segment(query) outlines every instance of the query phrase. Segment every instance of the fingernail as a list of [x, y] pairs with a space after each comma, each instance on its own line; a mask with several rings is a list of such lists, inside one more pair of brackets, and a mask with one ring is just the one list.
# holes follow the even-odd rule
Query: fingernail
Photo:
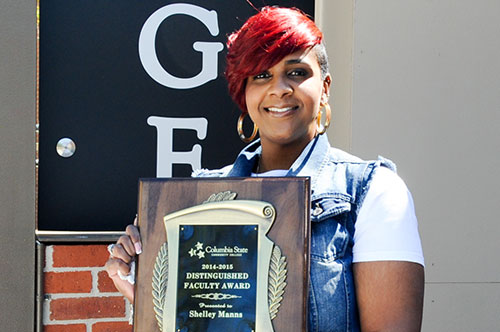
[[142, 247], [140, 242], [136, 242], [134, 245], [136, 252], [136, 254], [141, 254], [142, 252]]

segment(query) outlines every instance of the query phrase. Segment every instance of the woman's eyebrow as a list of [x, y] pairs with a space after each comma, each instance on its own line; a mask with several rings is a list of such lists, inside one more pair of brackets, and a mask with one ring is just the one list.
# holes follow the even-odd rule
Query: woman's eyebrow
[[290, 59], [285, 61], [285, 64], [293, 64], [302, 63], [302, 58], [298, 58], [296, 59]]

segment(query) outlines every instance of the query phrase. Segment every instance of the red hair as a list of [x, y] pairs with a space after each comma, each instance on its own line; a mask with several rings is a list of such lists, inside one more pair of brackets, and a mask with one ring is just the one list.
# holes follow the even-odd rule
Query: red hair
[[249, 18], [239, 30], [231, 34], [228, 38], [227, 47], [228, 51], [226, 59], [227, 65], [225, 74], [228, 82], [229, 93], [243, 113], [247, 112], [245, 96], [246, 79], [250, 76], [257, 75], [272, 67], [279, 62], [286, 56], [300, 50], [308, 49], [321, 44], [323, 36], [321, 32], [314, 22], [298, 9], [294, 8], [266, 7], [261, 8], [259, 13]]

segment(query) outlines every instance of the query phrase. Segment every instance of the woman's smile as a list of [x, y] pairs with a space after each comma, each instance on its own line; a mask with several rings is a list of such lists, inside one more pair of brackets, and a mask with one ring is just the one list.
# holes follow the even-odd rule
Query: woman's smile
[[264, 110], [268, 112], [270, 115], [278, 117], [283, 117], [291, 114], [298, 110], [298, 106], [283, 106], [279, 107], [276, 106], [272, 107], [265, 107]]

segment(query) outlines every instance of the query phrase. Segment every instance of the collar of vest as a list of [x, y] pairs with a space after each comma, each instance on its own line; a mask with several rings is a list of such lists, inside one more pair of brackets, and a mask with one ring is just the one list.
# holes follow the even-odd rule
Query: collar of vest
[[[326, 159], [330, 146], [327, 135], [323, 134], [317, 136], [309, 142], [287, 172], [286, 176], [294, 177], [299, 176], [306, 176], [311, 178], [311, 189], [314, 189], [320, 171]], [[232, 177], [249, 177], [257, 162], [262, 150], [260, 140], [256, 140], [241, 151], [227, 176]]]

